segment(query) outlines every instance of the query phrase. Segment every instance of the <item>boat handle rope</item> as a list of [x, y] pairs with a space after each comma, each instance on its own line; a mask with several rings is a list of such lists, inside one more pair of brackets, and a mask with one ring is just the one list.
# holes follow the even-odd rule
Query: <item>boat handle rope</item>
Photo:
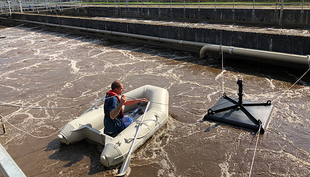
[[[132, 141], [133, 140], [135, 139], [133, 138], [124, 138], [125, 142], [128, 143]], [[140, 139], [144, 137], [149, 133], [147, 131], [145, 134], [136, 138], [136, 139]], [[142, 124], [146, 125], [148, 124], [142, 123], [141, 122], [136, 125], [138, 126], [142, 126]]]
[[[125, 142], [127, 143], [131, 142], [134, 138], [124, 138]], [[141, 126], [143, 124], [147, 126], [148, 128], [149, 126], [145, 123], [143, 123], [147, 121], [145, 121], [143, 122], [139, 122], [137, 125], [137, 126]], [[145, 133], [145, 134], [136, 138], [136, 139], [140, 139], [144, 137], [148, 134], [148, 132], [151, 132], [149, 131]], [[156, 121], [156, 124], [158, 124], [158, 121]], [[156, 128], [156, 127], [157, 126], [153, 127]], [[157, 119], [157, 116], [156, 117]]]
[[[156, 117], [156, 121], [155, 122], [156, 124], [153, 129], [157, 127], [156, 126], [160, 124], [158, 119], [158, 115], [157, 114], [153, 115]], [[135, 138], [124, 138], [125, 142], [128, 143], [134, 139]], [[142, 136], [137, 137], [137, 139], [139, 139], [145, 137], [148, 133], [149, 132], [146, 133]], [[139, 122], [139, 124], [143, 124], [147, 126], [148, 127], [149, 127], [145, 122], [149, 121], [147, 120], [143, 122]]]

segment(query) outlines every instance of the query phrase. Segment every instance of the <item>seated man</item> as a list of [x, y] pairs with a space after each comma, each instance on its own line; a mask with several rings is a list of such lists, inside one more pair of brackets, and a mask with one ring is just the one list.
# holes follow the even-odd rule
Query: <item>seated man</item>
[[105, 133], [112, 136], [115, 136], [123, 130], [128, 126], [129, 126], [132, 121], [133, 120], [129, 117], [124, 117], [123, 113], [123, 105], [128, 106], [136, 103], [147, 102], [147, 99], [143, 98], [142, 99], [130, 100], [126, 101], [127, 97], [123, 94], [121, 98], [118, 96], [122, 94], [123, 88], [123, 84], [119, 81], [114, 81], [111, 85], [111, 90], [107, 92], [104, 107], [105, 118], [104, 119]]

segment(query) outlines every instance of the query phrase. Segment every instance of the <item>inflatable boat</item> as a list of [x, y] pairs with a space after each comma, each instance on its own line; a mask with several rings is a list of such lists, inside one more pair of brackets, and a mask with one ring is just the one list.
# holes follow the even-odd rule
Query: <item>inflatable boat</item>
[[130, 116], [134, 121], [125, 129], [116, 136], [112, 137], [104, 133], [104, 116], [103, 105], [91, 109], [76, 119], [72, 120], [61, 129], [57, 138], [61, 143], [70, 144], [88, 138], [105, 146], [100, 157], [100, 161], [104, 166], [108, 167], [116, 165], [124, 161], [132, 144], [137, 129], [140, 125], [140, 130], [138, 133], [133, 149], [134, 151], [150, 138], [161, 126], [165, 124], [168, 118], [168, 107], [169, 95], [166, 89], [150, 85], [146, 85], [129, 92], [125, 94], [128, 100], [142, 98], [147, 98], [149, 102], [149, 106], [147, 111], [144, 116], [143, 122], [141, 122], [143, 112], [146, 106], [146, 103], [140, 105], [142, 111], [137, 113], [136, 115], [132, 114], [137, 110], [138, 104], [124, 107], [124, 116]]

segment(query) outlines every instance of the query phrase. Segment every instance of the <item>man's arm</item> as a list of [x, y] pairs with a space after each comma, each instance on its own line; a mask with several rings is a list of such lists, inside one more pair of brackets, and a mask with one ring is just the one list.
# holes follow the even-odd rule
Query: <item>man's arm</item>
[[122, 107], [126, 102], [127, 97], [124, 95], [122, 95], [120, 103], [118, 105], [114, 110], [110, 111], [110, 117], [112, 120], [115, 119], [120, 112]]
[[128, 106], [136, 103], [147, 102], [149, 101], [145, 98], [140, 98], [142, 99], [130, 100], [126, 101], [125, 106]]

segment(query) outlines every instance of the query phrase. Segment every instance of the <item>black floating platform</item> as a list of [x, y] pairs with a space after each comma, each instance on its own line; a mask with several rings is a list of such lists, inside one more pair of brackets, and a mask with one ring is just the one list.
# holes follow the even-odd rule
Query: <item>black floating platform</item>
[[209, 109], [207, 114], [204, 116], [204, 120], [211, 120], [244, 128], [253, 130], [257, 132], [261, 126], [260, 134], [263, 134], [267, 128], [268, 123], [274, 106], [273, 106], [269, 100], [265, 103], [261, 103], [244, 100], [242, 100], [242, 80], [238, 80], [237, 84], [239, 84], [239, 98], [234, 99], [227, 97], [225, 93], [210, 110]]

